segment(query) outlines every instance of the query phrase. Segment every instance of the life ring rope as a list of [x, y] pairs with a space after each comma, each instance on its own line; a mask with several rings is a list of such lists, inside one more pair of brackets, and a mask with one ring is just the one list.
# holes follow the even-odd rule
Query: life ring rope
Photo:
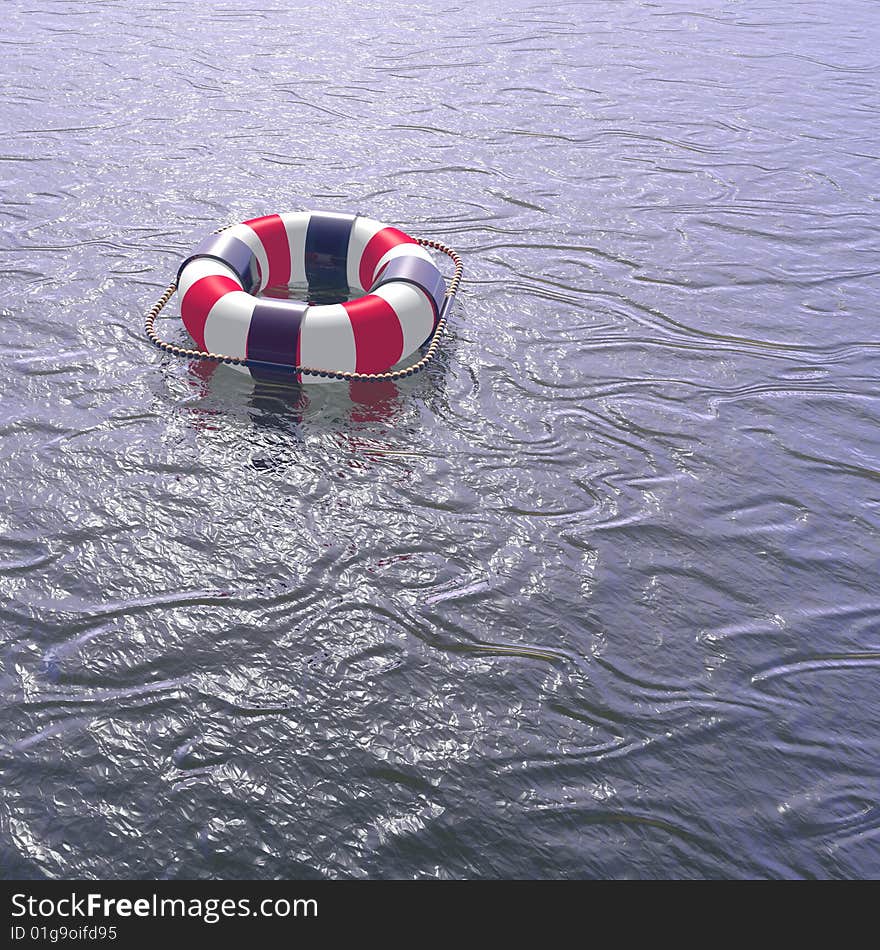
[[417, 243], [445, 254], [451, 259], [454, 265], [454, 274], [450, 281], [438, 319], [424, 346], [424, 354], [419, 360], [405, 368], [377, 373], [360, 373], [353, 371], [339, 371], [321, 370], [304, 366], [294, 366], [209, 352], [194, 348], [183, 347], [162, 339], [155, 330], [155, 320], [177, 290], [177, 280], [172, 281], [159, 299], [144, 315], [144, 326], [146, 335], [150, 342], [163, 351], [180, 357], [248, 367], [252, 366], [353, 382], [381, 382], [397, 380], [414, 375], [427, 367], [437, 356], [441, 338], [446, 329], [449, 315], [462, 279], [463, 265], [461, 258], [454, 250], [441, 242], [430, 239], [417, 239]]

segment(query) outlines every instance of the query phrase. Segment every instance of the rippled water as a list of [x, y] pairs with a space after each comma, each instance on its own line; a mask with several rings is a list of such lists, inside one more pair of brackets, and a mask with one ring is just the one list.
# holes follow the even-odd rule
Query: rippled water
[[[880, 783], [880, 409], [877, 386], [880, 8], [867, 2], [586, 2], [435, 4], [62, 2], [5, 0], [0, 73], [4, 394], [0, 523], [0, 876], [274, 877], [675, 876], [880, 876]], [[360, 211], [460, 249], [467, 278], [440, 364], [391, 389], [276, 388], [165, 357], [143, 340], [140, 317], [202, 234], [230, 221], [297, 208]], [[183, 341], [174, 304], [162, 330]]]

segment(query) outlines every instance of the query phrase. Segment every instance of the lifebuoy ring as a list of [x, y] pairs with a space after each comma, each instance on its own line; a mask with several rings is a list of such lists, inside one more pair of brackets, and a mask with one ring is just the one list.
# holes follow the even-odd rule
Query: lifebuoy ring
[[[418, 349], [431, 334], [441, 314], [447, 289], [445, 280], [428, 252], [413, 238], [398, 229], [359, 215], [307, 211], [269, 215], [245, 221], [207, 237], [181, 265], [177, 278], [182, 322], [200, 349], [246, 359], [288, 366], [307, 366], [332, 372], [383, 373]], [[362, 296], [325, 305], [257, 295], [266, 289], [291, 284], [308, 284], [310, 295], [347, 295], [347, 288]]]

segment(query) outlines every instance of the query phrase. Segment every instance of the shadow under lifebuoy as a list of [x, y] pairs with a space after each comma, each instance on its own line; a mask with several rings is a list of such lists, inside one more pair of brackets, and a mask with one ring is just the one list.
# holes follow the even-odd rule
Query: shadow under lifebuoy
[[[387, 443], [390, 427], [398, 428], [418, 407], [409, 398], [416, 383], [407, 380], [400, 384], [390, 381], [311, 384], [298, 382], [293, 374], [281, 372], [261, 372], [255, 376], [222, 364], [194, 361], [189, 364], [188, 382], [197, 397], [187, 403], [187, 417], [191, 426], [198, 431], [216, 430], [220, 417], [243, 419], [243, 414], [256, 432], [283, 434], [285, 447], [303, 443], [308, 432], [318, 431], [338, 439], [351, 451], [372, 450]], [[265, 445], [266, 439], [256, 438], [257, 442]], [[265, 467], [276, 467], [274, 462], [267, 462]]]

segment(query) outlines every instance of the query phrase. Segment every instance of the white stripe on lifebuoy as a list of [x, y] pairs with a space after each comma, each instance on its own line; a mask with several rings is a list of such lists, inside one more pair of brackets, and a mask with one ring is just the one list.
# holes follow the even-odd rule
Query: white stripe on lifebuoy
[[361, 286], [359, 276], [359, 270], [362, 257], [367, 244], [373, 236], [386, 226], [370, 218], [359, 217], [355, 219], [350, 238], [347, 265], [347, 279], [350, 287], [365, 294], [368, 289]]
[[241, 281], [231, 268], [219, 260], [212, 258], [197, 258], [185, 266], [181, 273], [178, 284], [178, 291], [181, 301], [195, 282], [203, 277], [216, 275], [226, 277], [232, 280], [241, 288]]
[[[310, 368], [335, 371], [355, 371], [357, 358], [354, 335], [348, 312], [339, 304], [312, 306], [307, 310], [302, 322], [300, 334], [300, 365]], [[321, 377], [303, 376], [309, 382], [325, 382]]]
[[403, 335], [402, 353], [406, 355], [415, 351], [429, 336], [434, 324], [434, 311], [425, 293], [418, 288], [410, 284], [392, 281], [376, 289], [372, 294], [386, 300], [394, 310], [398, 317]]
[[[205, 327], [205, 341], [208, 351], [235, 357], [246, 357], [247, 342], [251, 318], [258, 299], [245, 292], [232, 291], [226, 294], [215, 303], [209, 312]], [[243, 367], [234, 367], [238, 369], [247, 369]]]
[[293, 212], [291, 213], [282, 213], [280, 217], [284, 223], [290, 248], [290, 284], [306, 284], [305, 257], [305, 243], [308, 226], [311, 216], [311, 212]]

